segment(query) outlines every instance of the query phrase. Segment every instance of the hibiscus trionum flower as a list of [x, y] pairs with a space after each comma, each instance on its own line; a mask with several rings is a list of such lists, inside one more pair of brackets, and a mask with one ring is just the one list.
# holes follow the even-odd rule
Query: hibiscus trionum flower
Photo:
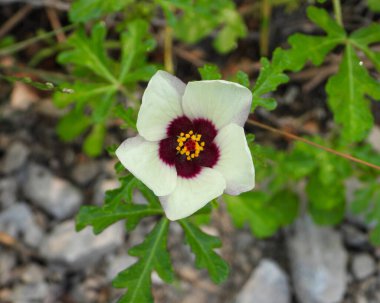
[[177, 78], [163, 71], [158, 71], [151, 79], [144, 93], [137, 121], [138, 135], [123, 142], [116, 152], [117, 157], [127, 169], [150, 188], [159, 198], [169, 220], [176, 220], [189, 216], [223, 193], [237, 195], [254, 187], [254, 167], [244, 134], [243, 126], [248, 116], [252, 98], [250, 90], [238, 84], [221, 80], [188, 82], [187, 86]]

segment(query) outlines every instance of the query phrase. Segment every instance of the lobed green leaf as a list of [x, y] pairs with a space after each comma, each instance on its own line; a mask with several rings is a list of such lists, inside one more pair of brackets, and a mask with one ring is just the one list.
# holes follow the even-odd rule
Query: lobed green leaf
[[328, 95], [328, 103], [334, 115], [335, 121], [343, 126], [343, 130], [342, 135], [345, 140], [349, 142], [354, 142], [363, 139], [371, 128], [373, 124], [373, 117], [371, 113], [369, 101], [366, 96], [369, 96], [377, 100], [380, 100], [380, 84], [370, 76], [357, 56], [352, 46], [347, 44], [338, 73], [330, 78], [326, 86], [326, 91]]
[[133, 3], [135, 0], [106, 0], [108, 1], [100, 0], [77, 0], [72, 3], [69, 14], [70, 21], [75, 23], [80, 22], [86, 22], [92, 19], [98, 18], [105, 14], [119, 11], [128, 5]]
[[289, 78], [283, 73], [281, 69], [270, 63], [267, 58], [262, 58], [260, 62], [261, 62], [261, 68], [260, 73], [252, 90], [253, 94], [253, 99], [251, 111], [253, 112], [257, 106], [261, 106], [269, 110], [272, 110], [276, 108], [277, 104], [276, 99], [272, 98], [265, 95], [275, 90], [279, 85], [287, 82]]
[[227, 277], [229, 272], [229, 266], [218, 254], [214, 252], [214, 249], [221, 247], [220, 239], [214, 236], [209, 235], [205, 233], [198, 227], [185, 219], [179, 221], [180, 224], [184, 231], [186, 240], [195, 256], [196, 257], [195, 262], [197, 268], [206, 268], [212, 280], [216, 283], [220, 283], [224, 281]]
[[[126, 224], [127, 230], [133, 230], [142, 218], [147, 216], [158, 215], [163, 213], [162, 209], [156, 201], [156, 196], [154, 201], [151, 200], [151, 194], [140, 181], [131, 175], [127, 175], [127, 176], [120, 178], [120, 187], [106, 192], [104, 205], [102, 207], [94, 206], [82, 206], [76, 218], [76, 228], [78, 231], [87, 226], [92, 226], [95, 234], [101, 233], [104, 229], [120, 220], [126, 219]], [[148, 200], [149, 204], [133, 204], [133, 190], [139, 189]]]
[[140, 259], [130, 267], [120, 272], [112, 283], [115, 288], [128, 288], [127, 293], [118, 301], [121, 303], [152, 303], [154, 302], [151, 290], [151, 275], [154, 269], [165, 282], [170, 283], [173, 281], [173, 272], [169, 254], [167, 250], [167, 238], [169, 227], [169, 220], [163, 217], [141, 244], [130, 249], [129, 254]]
[[222, 78], [222, 76], [218, 66], [211, 64], [206, 64], [202, 67], [198, 68], [198, 70], [201, 76], [202, 80], [218, 80]]

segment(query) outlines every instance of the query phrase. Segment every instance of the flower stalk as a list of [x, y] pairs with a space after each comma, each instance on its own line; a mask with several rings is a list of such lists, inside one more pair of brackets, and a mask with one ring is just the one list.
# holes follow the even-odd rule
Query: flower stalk
[[336, 20], [339, 25], [343, 27], [342, 13], [341, 9], [341, 5], [340, 0], [333, 0], [334, 13], [335, 17]]
[[164, 62], [165, 70], [170, 73], [172, 74], [174, 73], [173, 56], [172, 43], [173, 45], [173, 29], [168, 25], [165, 26], [164, 39]]

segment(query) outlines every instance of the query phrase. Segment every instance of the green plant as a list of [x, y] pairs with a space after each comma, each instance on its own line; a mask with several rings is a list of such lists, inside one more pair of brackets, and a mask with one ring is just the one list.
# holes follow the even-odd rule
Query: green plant
[[[269, 237], [281, 228], [292, 223], [298, 217], [300, 207], [305, 208], [318, 224], [338, 224], [347, 210], [363, 215], [372, 228], [370, 237], [374, 244], [380, 245], [380, 226], [379, 181], [380, 157], [369, 145], [362, 143], [374, 124], [369, 102], [380, 100], [380, 84], [375, 77], [380, 70], [380, 53], [373, 49], [372, 45], [380, 42], [380, 25], [375, 23], [349, 33], [343, 26], [339, 1], [333, 0], [335, 19], [324, 9], [311, 6], [307, 9], [307, 15], [318, 31], [323, 30], [325, 35], [309, 35], [297, 33], [288, 38], [288, 49], [276, 48], [271, 59], [261, 58], [261, 71], [252, 84], [248, 75], [240, 71], [227, 78], [252, 90], [253, 99], [251, 113], [260, 107], [266, 110], [276, 110], [277, 102], [271, 93], [290, 80], [287, 72], [298, 72], [310, 64], [321, 67], [330, 53], [339, 54], [341, 58], [337, 72], [329, 77], [325, 87], [327, 102], [336, 123], [332, 134], [303, 138], [277, 130], [281, 134], [300, 141], [283, 150], [259, 145], [252, 134], [246, 135], [257, 172], [257, 182], [263, 185], [259, 189], [236, 196], [223, 195], [222, 199], [233, 222], [238, 229], [248, 225], [256, 237]], [[67, 114], [58, 122], [57, 131], [62, 140], [69, 141], [84, 136], [83, 151], [90, 156], [99, 156], [104, 148], [104, 138], [109, 124], [116, 120], [124, 129], [135, 130], [139, 106], [139, 83], [148, 81], [160, 66], [173, 67], [171, 50], [174, 38], [192, 45], [211, 35], [214, 47], [223, 54], [234, 49], [238, 40], [247, 34], [246, 27], [232, 0], [205, 1], [175, 0], [138, 1], [132, 0], [114, 1], [78, 0], [73, 3], [69, 16], [74, 30], [63, 47], [59, 49], [58, 61], [75, 80], [63, 82], [57, 85], [33, 81], [27, 78], [5, 77], [7, 81], [22, 81], [38, 88], [54, 91], [54, 103], [61, 108], [67, 108]], [[151, 273], [155, 270], [164, 281], [169, 283], [176, 279], [167, 247], [169, 224], [179, 224], [184, 232], [184, 241], [195, 255], [195, 267], [208, 270], [211, 280], [219, 284], [228, 277], [229, 266], [215, 250], [223, 245], [219, 239], [204, 232], [200, 225], [210, 222], [211, 209], [219, 204], [215, 201], [188, 218], [172, 223], [166, 218], [158, 199], [153, 192], [134, 176], [125, 172], [119, 162], [115, 166], [121, 187], [107, 192], [103, 206], [83, 206], [76, 217], [78, 231], [90, 225], [97, 235], [112, 224], [124, 219], [126, 228], [130, 233], [148, 216], [155, 225], [142, 243], [130, 249], [129, 254], [138, 258], [136, 263], [119, 273], [112, 283], [115, 287], [128, 289], [119, 302], [152, 302]], [[207, 64], [198, 70], [203, 80], [223, 79], [218, 66]], [[346, 183], [351, 178], [359, 179], [362, 186], [356, 192], [352, 203], [347, 208]], [[153, 30], [164, 34], [164, 60], [161, 60], [160, 43], [152, 35]], [[134, 204], [133, 194], [139, 190], [147, 200], [145, 204]], [[7, 54], [21, 47], [5, 41], [6, 47], [0, 53]], [[115, 25], [109, 28], [102, 19], [109, 15], [115, 16]], [[369, 0], [369, 8], [378, 12], [378, 2]], [[152, 25], [153, 18], [159, 18], [158, 25]], [[306, 195], [300, 200], [299, 191], [304, 191]], [[260, 126], [257, 122], [250, 120], [251, 125]], [[115, 147], [108, 150], [114, 156]], [[50, 38], [52, 33], [40, 35]]]

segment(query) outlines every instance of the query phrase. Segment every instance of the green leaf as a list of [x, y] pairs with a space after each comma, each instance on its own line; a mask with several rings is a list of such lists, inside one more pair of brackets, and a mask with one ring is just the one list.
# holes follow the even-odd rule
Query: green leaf
[[368, 0], [368, 5], [370, 9], [374, 12], [380, 12], [380, 2], [377, 0]]
[[214, 249], [221, 247], [221, 243], [220, 239], [214, 236], [209, 235], [205, 233], [195, 225], [191, 223], [186, 220], [180, 220], [179, 222], [184, 231], [186, 240], [195, 256], [196, 257], [195, 262], [197, 268], [203, 268], [207, 269], [210, 276], [213, 281], [218, 284], [222, 282], [227, 278], [229, 271], [229, 266], [218, 254], [214, 252]]
[[222, 78], [221, 72], [217, 66], [212, 64], [205, 64], [203, 67], [199, 68], [198, 69], [199, 72], [201, 76], [202, 80], [218, 80]]
[[270, 202], [270, 206], [276, 210], [277, 217], [277, 221], [280, 226], [285, 226], [291, 224], [296, 218], [298, 214], [299, 206], [299, 200], [295, 193], [288, 190], [284, 190], [279, 192], [272, 197]]
[[230, 80], [231, 81], [238, 83], [248, 88], [250, 88], [250, 84], [249, 77], [246, 73], [242, 71], [238, 71]]
[[129, 23], [127, 31], [123, 33], [121, 37], [122, 47], [122, 52], [120, 69], [120, 73], [118, 78], [120, 83], [135, 82], [141, 80], [147, 80], [153, 75], [156, 69], [153, 65], [146, 65], [146, 53], [153, 50], [156, 45], [156, 41], [149, 35], [149, 25], [145, 20], [138, 19]]
[[87, 116], [84, 115], [80, 112], [75, 111], [71, 111], [62, 118], [57, 124], [56, 131], [59, 137], [64, 141], [70, 141], [77, 137], [86, 131], [86, 130], [91, 124], [91, 119]]
[[353, 45], [363, 51], [368, 58], [373, 62], [378, 71], [380, 71], [380, 52], [376, 52], [370, 49], [370, 46], [375, 43], [380, 43], [380, 24], [372, 24], [367, 27], [364, 27], [357, 30], [350, 35], [349, 40]]
[[341, 203], [330, 209], [322, 209], [317, 207], [316, 208], [314, 204], [309, 204], [309, 211], [314, 221], [315, 222], [320, 225], [334, 225], [340, 223], [343, 219], [344, 217], [345, 207], [344, 203]]
[[219, 32], [213, 44], [215, 48], [221, 53], [226, 53], [236, 48], [237, 44], [237, 40], [246, 36], [247, 30], [245, 25], [240, 14], [233, 8], [226, 8], [221, 11], [220, 15], [220, 19], [224, 25], [222, 29]]
[[358, 58], [352, 46], [347, 44], [342, 61], [340, 65], [338, 73], [330, 78], [326, 86], [326, 91], [328, 95], [328, 103], [334, 114], [335, 121], [343, 126], [342, 135], [344, 139], [349, 142], [354, 142], [363, 139], [371, 128], [373, 124], [373, 118], [371, 113], [369, 101], [366, 97], [367, 95], [377, 100], [380, 100], [380, 85], [377, 81], [370, 77], [367, 71]]
[[[175, 36], [179, 39], [188, 43], [196, 43], [201, 39], [212, 33], [215, 29], [219, 29], [213, 46], [220, 52], [224, 53], [229, 51], [235, 47], [237, 39], [245, 36], [247, 31], [243, 20], [238, 12], [237, 12], [233, 1], [229, 0], [218, 0], [210, 1], [206, 0], [188, 1], [165, 1], [161, 0], [160, 2], [163, 7], [166, 17], [169, 21], [174, 31]], [[172, 12], [176, 7], [182, 9], [182, 14], [173, 14]]]
[[106, 0], [108, 1], [100, 0], [77, 0], [73, 2], [69, 11], [69, 15], [70, 21], [75, 23], [78, 22], [86, 22], [92, 19], [98, 18], [105, 14], [119, 11], [127, 5], [132, 4], [135, 0]]
[[247, 223], [248, 223], [253, 234], [258, 237], [267, 237], [272, 235], [281, 227], [293, 221], [298, 212], [298, 199], [292, 192], [286, 191], [281, 191], [272, 198], [269, 194], [262, 192], [256, 191], [254, 192], [247, 192], [237, 196], [224, 195], [224, 199], [227, 205], [227, 209], [231, 216], [235, 226], [239, 228], [243, 227]]
[[115, 102], [115, 91], [111, 90], [99, 98], [99, 99], [92, 103], [92, 107], [94, 108], [92, 114], [92, 118], [93, 122], [98, 124], [105, 123], [108, 117]]
[[370, 232], [370, 240], [373, 245], [380, 246], [380, 224], [377, 224], [375, 228]]
[[105, 125], [101, 123], [94, 125], [90, 133], [85, 139], [83, 145], [83, 149], [86, 154], [93, 157], [100, 155], [103, 150], [103, 145], [106, 129]]
[[120, 272], [114, 280], [113, 279], [112, 285], [117, 288], [128, 288], [127, 293], [118, 301], [121, 303], [153, 303], [154, 301], [151, 292], [151, 275], [154, 269], [165, 282], [169, 283], [173, 281], [173, 272], [169, 254], [167, 250], [167, 239], [169, 222], [166, 218], [162, 218], [160, 222], [156, 224], [154, 228], [141, 244], [130, 249], [128, 253], [132, 256], [139, 257], [138, 261], [130, 267]]
[[105, 83], [86, 83], [77, 81], [73, 84], [66, 83], [61, 85], [63, 87], [72, 91], [72, 94], [64, 94], [57, 92], [53, 95], [53, 99], [54, 105], [60, 108], [63, 108], [75, 102], [76, 108], [83, 108], [84, 104], [92, 100], [97, 100], [101, 98], [106, 94], [116, 92], [116, 86]]
[[88, 38], [83, 27], [79, 28], [75, 33], [70, 36], [66, 43], [72, 48], [60, 53], [58, 57], [58, 61], [63, 64], [72, 63], [79, 67], [85, 68], [91, 71], [101, 78], [114, 85], [118, 86], [118, 82], [113, 75], [111, 71], [112, 60], [107, 57], [105, 46], [106, 28], [104, 23], [100, 22], [93, 26], [91, 32], [91, 36]]
[[162, 209], [158, 203], [140, 204], [132, 204], [132, 197], [133, 191], [140, 187], [140, 181], [139, 181], [131, 175], [129, 175], [120, 179], [121, 184], [119, 188], [106, 191], [105, 202], [102, 207], [94, 206], [82, 206], [76, 218], [76, 228], [78, 232], [87, 226], [92, 226], [94, 234], [98, 234], [111, 225], [117, 222], [117, 221], [126, 219], [126, 226], [129, 231], [136, 227], [136, 226], [143, 217], [161, 214], [163, 213]]
[[251, 111], [253, 111], [257, 106], [261, 106], [269, 110], [272, 110], [276, 108], [277, 104], [276, 99], [266, 96], [265, 95], [275, 90], [279, 85], [287, 82], [289, 78], [283, 73], [281, 69], [277, 68], [275, 65], [271, 64], [267, 58], [262, 58], [260, 62], [261, 62], [261, 68], [260, 73], [252, 90], [253, 94], [253, 99]]
[[131, 128], [135, 130], [137, 130], [136, 124], [137, 122], [137, 115], [136, 111], [132, 108], [131, 107], [127, 108], [120, 104], [118, 104], [114, 109], [114, 113], [116, 117], [121, 118], [124, 122], [125, 124], [120, 128]]
[[274, 64], [281, 66], [283, 70], [299, 71], [307, 62], [309, 60], [315, 65], [319, 66], [323, 62], [326, 55], [330, 52], [339, 44], [344, 42], [346, 38], [346, 34], [343, 28], [338, 25], [328, 14], [325, 10], [310, 6], [307, 10], [307, 13], [310, 20], [323, 29], [327, 34], [327, 36], [311, 36], [297, 33], [289, 37], [288, 41], [291, 47], [289, 50], [282, 50], [281, 59]]
[[325, 210], [332, 209], [339, 205], [344, 204], [345, 200], [345, 192], [342, 180], [338, 179], [333, 182], [327, 184], [321, 181], [318, 175], [314, 173], [310, 177], [309, 181], [307, 185], [306, 190], [310, 203], [316, 208]]
[[101, 207], [95, 206], [82, 206], [76, 218], [76, 227], [77, 231], [79, 231], [88, 225], [93, 227], [94, 234], [98, 234], [111, 225], [121, 220], [127, 219], [128, 220], [141, 220], [142, 217], [155, 215], [162, 214], [162, 209], [153, 207], [149, 205], [130, 204], [117, 202], [107, 204]]

